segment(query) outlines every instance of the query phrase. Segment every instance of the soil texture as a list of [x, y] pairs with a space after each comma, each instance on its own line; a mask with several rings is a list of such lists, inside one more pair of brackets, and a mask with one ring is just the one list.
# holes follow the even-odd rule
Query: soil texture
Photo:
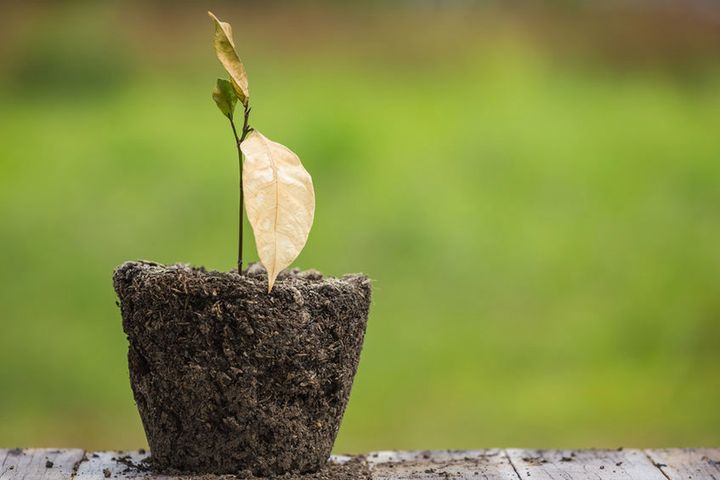
[[358, 273], [340, 278], [324, 277], [319, 272], [292, 270], [280, 275], [271, 293], [267, 293], [267, 276], [260, 265], [252, 265], [243, 274], [208, 271], [179, 264], [167, 266], [151, 262], [127, 262], [116, 269], [112, 278], [120, 301], [124, 329], [129, 342], [128, 359], [132, 389], [152, 453], [152, 465], [155, 470], [224, 474], [247, 472], [260, 476], [319, 472], [328, 460], [350, 392], [363, 343], [371, 297], [371, 285], [367, 277]]

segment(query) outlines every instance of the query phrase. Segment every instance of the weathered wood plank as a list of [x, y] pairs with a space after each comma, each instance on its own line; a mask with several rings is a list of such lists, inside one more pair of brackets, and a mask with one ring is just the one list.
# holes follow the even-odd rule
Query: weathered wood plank
[[[81, 462], [73, 480], [102, 480], [107, 477], [116, 480], [151, 480], [209, 480], [214, 477], [218, 480], [233, 478], [235, 476], [220, 475], [216, 476], [210, 475], [186, 475], [182, 476], [153, 474], [147, 470], [147, 464], [142, 462], [149, 457], [149, 453], [144, 451], [134, 451], [108, 452], [99, 451], [95, 452], [88, 452], [86, 456], [87, 460]], [[350, 461], [352, 457], [342, 456], [332, 456], [330, 461], [338, 464]]]
[[507, 453], [514, 467], [522, 479], [539, 480], [590, 480], [667, 480], [663, 474], [648, 458], [643, 451], [632, 449], [604, 450], [538, 450], [508, 449]]
[[153, 476], [148, 472], [143, 472], [145, 464], [141, 463], [149, 456], [145, 451], [115, 452], [99, 452], [89, 452], [86, 454], [87, 460], [80, 463], [76, 475], [73, 480], [99, 480], [105, 478], [146, 478], [151, 477], [158, 480], [168, 478], [164, 476]]
[[0, 472], [0, 480], [68, 480], [72, 477], [74, 470], [83, 458], [84, 451], [79, 449], [66, 449], [62, 450], [52, 449], [14, 449], [5, 451], [5, 455]]
[[475, 479], [498, 480], [519, 480], [505, 453], [501, 450], [493, 449], [491, 450], [460, 451], [391, 452], [385, 451], [371, 453], [366, 457], [374, 480], [424, 479]]
[[672, 449], [660, 449], [646, 450], [646, 453], [656, 466], [661, 469], [670, 480], [698, 480], [702, 479], [715, 480], [720, 480], [720, 449], [684, 449], [674, 448]]
[[[376, 452], [366, 456], [373, 480], [483, 479], [492, 480], [586, 480], [720, 480], [720, 449], [602, 450], [529, 450], [513, 449], [505, 450], [492, 449], [472, 451]], [[142, 462], [149, 454], [144, 452], [90, 452], [86, 454], [81, 450], [22, 449], [0, 450], [0, 480], [104, 480], [104, 478], [145, 480], [207, 480], [212, 476], [177, 476], [153, 475]], [[348, 462], [352, 457], [335, 457], [330, 460], [334, 463]], [[229, 477], [217, 476], [217, 480]]]
[[8, 451], [7, 449], [0, 449], [0, 476], [3, 475], [3, 474], [5, 470], [4, 465], [5, 461]]

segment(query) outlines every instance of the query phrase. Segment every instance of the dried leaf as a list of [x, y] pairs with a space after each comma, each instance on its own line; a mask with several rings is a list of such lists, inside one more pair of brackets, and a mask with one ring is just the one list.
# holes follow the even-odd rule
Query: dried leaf
[[229, 118], [232, 118], [238, 97], [237, 96], [230, 81], [223, 79], [217, 79], [217, 82], [212, 94], [212, 97], [218, 107], [223, 114]]
[[268, 291], [270, 291], [279, 272], [290, 265], [297, 257], [306, 243], [314, 217], [315, 201], [312, 178], [302, 165], [298, 156], [286, 147], [271, 141], [257, 131], [252, 131], [241, 144], [241, 149], [246, 158], [243, 164], [243, 186], [246, 211], [254, 233], [258, 254], [268, 273]]
[[235, 49], [235, 45], [232, 36], [232, 29], [229, 23], [222, 22], [211, 12], [207, 12], [215, 25], [214, 46], [217, 57], [220, 61], [232, 79], [232, 83], [238, 97], [243, 104], [247, 105], [249, 98], [249, 92], [248, 81], [244, 66], [241, 61]]

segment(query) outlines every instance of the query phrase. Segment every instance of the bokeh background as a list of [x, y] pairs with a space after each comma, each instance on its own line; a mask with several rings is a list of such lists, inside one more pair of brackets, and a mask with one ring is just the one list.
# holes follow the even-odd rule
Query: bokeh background
[[[334, 274], [364, 270], [375, 280], [375, 297], [361, 366], [336, 447], [337, 453], [396, 448], [475, 448], [491, 446], [687, 446], [720, 444], [720, 6], [714, 1], [605, 2], [415, 1], [399, 2], [2, 2], [0, 23], [0, 446], [76, 446], [101, 449], [142, 447], [146, 444], [127, 380], [126, 347], [110, 278], [113, 267], [128, 259], [187, 262], [221, 270], [232, 269], [236, 251], [237, 162], [230, 130], [209, 96], [216, 77], [224, 74], [213, 53], [208, 8], [230, 22], [250, 76], [254, 126], [298, 153], [315, 179], [318, 211], [309, 242], [296, 264]], [[250, 235], [245, 248], [256, 258]]]

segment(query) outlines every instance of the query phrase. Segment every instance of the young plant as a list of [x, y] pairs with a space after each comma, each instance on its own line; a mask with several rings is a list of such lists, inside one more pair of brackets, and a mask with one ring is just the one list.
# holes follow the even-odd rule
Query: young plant
[[[212, 96], [219, 109], [229, 120], [237, 147], [240, 173], [238, 260], [238, 273], [242, 274], [243, 252], [243, 210], [245, 209], [254, 234], [258, 255], [268, 274], [268, 292], [271, 291], [278, 274], [295, 260], [306, 243], [314, 217], [315, 199], [311, 176], [304, 168], [298, 156], [286, 147], [270, 140], [249, 125], [249, 118], [251, 110], [248, 82], [244, 66], [236, 51], [230, 24], [219, 20], [212, 12], [208, 13], [215, 27], [214, 46], [217, 57], [231, 79], [218, 79]], [[236, 127], [234, 113], [238, 100], [243, 108], [243, 124], [239, 133]]]

